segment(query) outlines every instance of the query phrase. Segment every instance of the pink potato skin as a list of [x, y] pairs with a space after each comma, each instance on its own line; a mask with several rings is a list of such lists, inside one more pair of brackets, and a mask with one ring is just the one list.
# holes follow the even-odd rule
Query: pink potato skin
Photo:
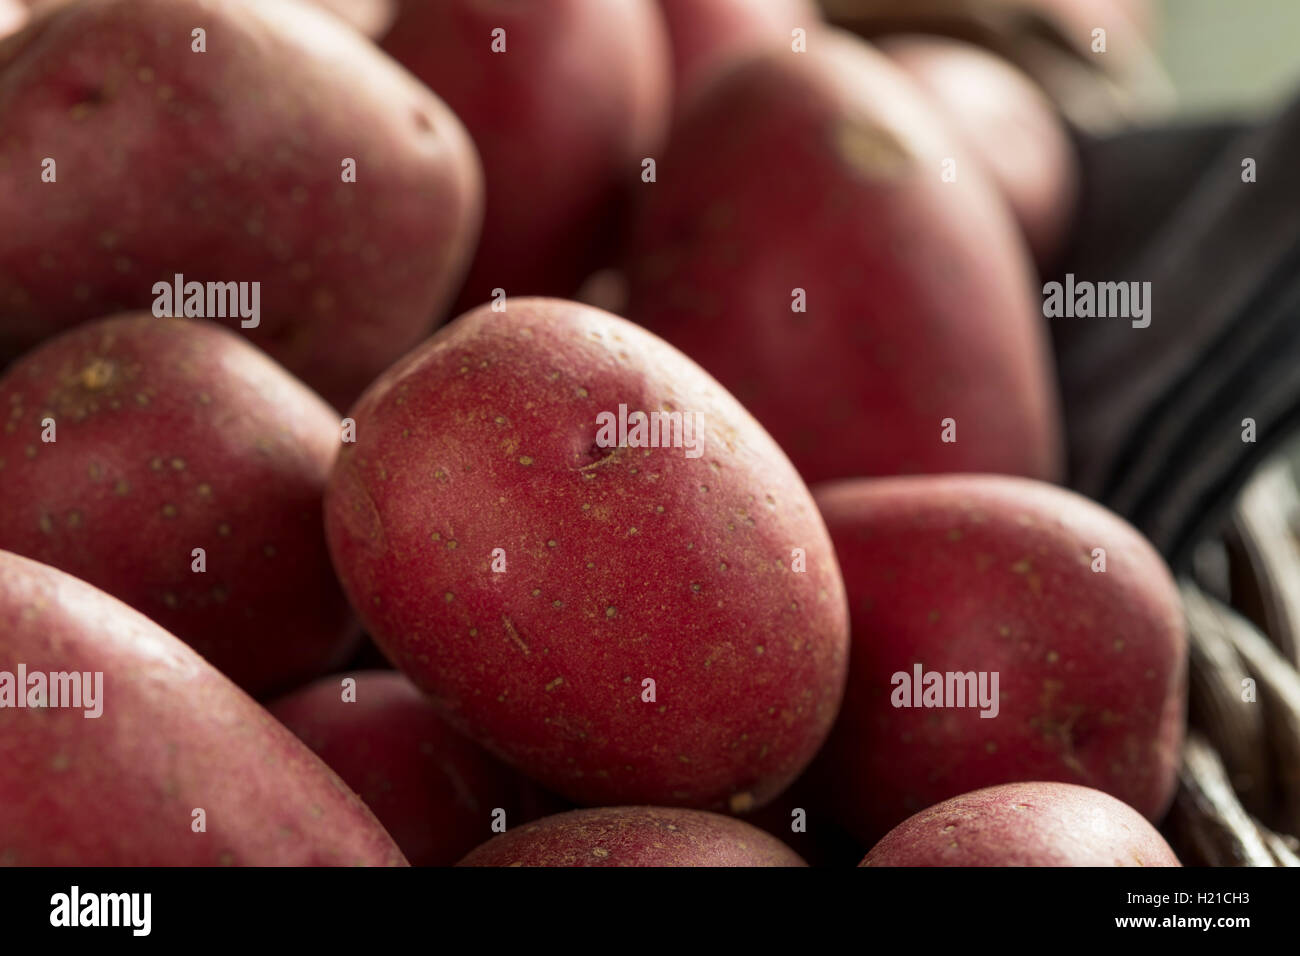
[[[1161, 818], [1172, 797], [1184, 726], [1187, 648], [1181, 604], [1169, 572], [1156, 552], [1129, 524], [1081, 496], [1040, 482], [998, 476], [930, 476], [841, 482], [817, 488], [815, 494], [836, 545], [848, 589], [853, 630], [849, 683], [840, 718], [814, 772], [823, 802], [867, 846], [901, 819], [945, 799], [987, 786], [1025, 780], [1057, 781], [1094, 787], [1122, 800], [1153, 821]], [[1000, 697], [997, 717], [980, 717], [980, 708], [893, 707], [894, 673], [912, 674], [915, 663], [933, 672], [998, 672]], [[1092, 571], [1096, 548], [1105, 549], [1106, 571]]]
[[0, 0], [0, 39], [19, 30], [24, 24], [28, 17], [28, 11], [26, 5], [20, 0]]
[[767, 47], [782, 46], [788, 51], [793, 40], [792, 31], [797, 27], [811, 33], [823, 21], [811, 0], [658, 0], [666, 22], [672, 52], [675, 99], [678, 106], [690, 98], [694, 90], [711, 75], [731, 61]]
[[457, 865], [476, 867], [681, 867], [803, 867], [807, 864], [781, 841], [740, 820], [708, 812], [677, 808], [630, 806], [578, 810], [553, 816], [507, 831], [475, 849]]
[[[447, 106], [344, 23], [312, 6], [281, 0], [81, 0], [37, 12], [27, 29], [0, 44], [0, 220], [23, 226], [0, 231], [0, 353], [11, 356], [77, 323], [115, 312], [153, 307], [155, 285], [182, 273], [189, 282], [260, 282], [260, 324], [244, 334], [338, 407], [346, 407], [379, 372], [429, 333], [454, 296], [471, 256], [482, 213], [481, 174], [470, 138]], [[207, 53], [191, 53], [191, 30], [206, 29]], [[57, 182], [40, 182], [44, 157], [57, 160]], [[356, 182], [343, 182], [343, 159], [356, 160]]]
[[957, 137], [959, 171], [966, 157], [981, 165], [1005, 196], [1040, 266], [1053, 264], [1062, 247], [1072, 220], [1079, 187], [1077, 161], [1064, 126], [1051, 103], [1029, 77], [1003, 59], [972, 44], [941, 37], [906, 35], [880, 38], [877, 46], [923, 88]]
[[[218, 669], [255, 696], [292, 686], [344, 663], [357, 644], [358, 628], [333, 573], [319, 516], [324, 488], [340, 442], [340, 419], [321, 399], [235, 333], [207, 321], [134, 314], [83, 325], [26, 354], [0, 378], [0, 406], [7, 411], [0, 437], [0, 547], [55, 566], [122, 599], [191, 645]], [[53, 419], [56, 441], [43, 442], [45, 418]], [[206, 571], [195, 571], [195, 548], [203, 548]]]
[[[847, 613], [831, 545], [809, 493], [779, 449], [735, 400], [685, 357], [631, 323], [590, 307], [558, 300], [512, 299], [503, 314], [482, 307], [455, 321], [381, 377], [353, 409], [358, 441], [343, 446], [326, 493], [326, 529], [334, 562], [351, 601], [388, 657], [435, 700], [451, 724], [554, 792], [583, 804], [685, 805], [742, 812], [770, 800], [796, 777], [820, 746], [838, 709], [846, 665]], [[598, 448], [596, 416], [624, 403], [630, 411], [671, 408], [700, 414], [702, 455], [689, 459], [683, 447]], [[792, 548], [805, 549], [806, 572], [792, 572]]]
[[[509, 295], [574, 295], [584, 277], [602, 262], [619, 225], [621, 208], [632, 189], [641, 187], [641, 159], [655, 154], [667, 122], [671, 98], [670, 54], [661, 17], [653, 0], [548, 0], [544, 4], [493, 0], [399, 0], [396, 20], [381, 41], [384, 48], [445, 100], [468, 127], [484, 166], [487, 199], [482, 238], [454, 312], [458, 313], [488, 301], [497, 287]], [[505, 29], [506, 53], [492, 52], [492, 30]]]
[[[682, 118], [640, 209], [631, 247], [629, 316], [689, 354], [735, 395], [785, 449], [805, 480], [921, 472], [990, 471], [1054, 479], [1062, 466], [1056, 393], [1027, 253], [1004, 202], [977, 169], [965, 169], [954, 184], [941, 181], [946, 132], [919, 90], [887, 59], [853, 37], [827, 30], [802, 55], [776, 50], [745, 60], [708, 87]], [[946, 417], [956, 419], [957, 442], [941, 441]], [[804, 290], [806, 312], [794, 312], [796, 290]]]
[[1180, 867], [1180, 862], [1158, 831], [1134, 809], [1104, 793], [1082, 786], [1047, 782], [1025, 782], [997, 786], [957, 796], [918, 813], [893, 828], [863, 859], [861, 867], [995, 866], [1000, 867]]
[[[451, 866], [492, 833], [493, 810], [502, 808], [511, 827], [528, 818], [524, 812], [533, 787], [529, 782], [453, 730], [440, 718], [431, 702], [404, 677], [394, 672], [374, 671], [329, 675], [268, 705], [268, 709], [349, 785], [376, 815], [413, 866]], [[355, 701], [343, 702], [341, 680], [346, 677], [355, 678]]]
[[364, 36], [373, 40], [378, 40], [388, 31], [397, 15], [397, 7], [399, 0], [313, 0], [316, 4], [341, 18]]
[[[317, 758], [258, 705], [182, 643], [126, 605], [65, 573], [7, 552], [0, 552], [0, 668], [14, 674], [20, 662], [31, 672], [102, 672], [102, 716], [87, 719], [83, 709], [0, 707], [0, 866], [225, 866], [406, 865], [399, 850], [363, 803]], [[204, 810], [206, 832], [194, 832], [196, 807]]]

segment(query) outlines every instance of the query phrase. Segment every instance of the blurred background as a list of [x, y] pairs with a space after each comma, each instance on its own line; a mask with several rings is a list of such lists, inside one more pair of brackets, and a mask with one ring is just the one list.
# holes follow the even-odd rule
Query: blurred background
[[1295, 0], [1161, 0], [1162, 26], [1156, 46], [1177, 91], [1180, 114], [1195, 116], [1243, 112], [1258, 115], [1277, 107], [1300, 81], [1300, 3]]

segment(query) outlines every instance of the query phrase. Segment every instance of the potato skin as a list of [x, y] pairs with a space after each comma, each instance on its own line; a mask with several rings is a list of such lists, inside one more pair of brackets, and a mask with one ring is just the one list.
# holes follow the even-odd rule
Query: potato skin
[[1030, 866], [1179, 867], [1181, 863], [1156, 829], [1135, 810], [1101, 791], [1075, 785], [1049, 782], [1026, 782], [997, 786], [958, 796], [918, 813], [896, 826], [864, 857], [861, 867], [986, 866]]
[[[661, 16], [652, 0], [549, 0], [544, 3], [484, 2], [477, 0], [399, 0], [396, 19], [381, 41], [382, 47], [444, 99], [467, 126], [482, 160], [486, 186], [486, 208], [481, 241], [454, 310], [455, 314], [489, 301], [496, 287], [510, 295], [574, 295], [582, 280], [603, 260], [621, 224], [621, 207], [632, 190], [641, 186], [641, 159], [655, 155], [667, 123], [671, 99], [670, 53]], [[492, 52], [492, 31], [505, 29], [506, 52]]]
[[666, 867], [678, 866], [711, 867], [803, 867], [806, 863], [781, 841], [740, 820], [708, 812], [677, 808], [631, 806], [578, 810], [552, 816], [518, 828], [510, 829], [474, 850], [457, 865], [480, 867]]
[[878, 47], [918, 83], [943, 115], [957, 140], [959, 170], [964, 158], [979, 163], [1007, 199], [1039, 265], [1053, 265], [1064, 244], [1073, 216], [1079, 188], [1077, 161], [1064, 126], [1049, 99], [1028, 76], [1003, 59], [972, 44], [941, 37], [906, 35], [880, 38]]
[[[326, 492], [326, 528], [332, 556], [349, 598], [388, 657], [437, 702], [450, 723], [553, 791], [584, 804], [644, 803], [744, 810], [770, 800], [805, 767], [835, 718], [846, 665], [847, 613], [832, 549], [810, 495], [783, 454], [738, 403], [688, 359], [633, 324], [593, 308], [559, 300], [511, 299], [506, 313], [477, 309], [446, 327], [379, 379], [353, 410], [358, 441], [343, 446]], [[682, 448], [597, 448], [596, 415], [622, 403], [632, 410], [677, 409], [702, 415], [703, 456], [691, 459]], [[806, 549], [806, 572], [791, 571], [795, 547]], [[504, 574], [491, 571], [497, 548], [506, 561]]]
[[0, 0], [0, 39], [20, 29], [28, 19], [28, 12], [25, 4], [19, 0]]
[[[1183, 732], [1186, 691], [1186, 639], [1179, 595], [1161, 558], [1129, 524], [1079, 495], [1042, 483], [1000, 476], [924, 476], [834, 483], [814, 490], [843, 567], [853, 625], [849, 684], [840, 718], [814, 773], [824, 800], [845, 826], [868, 844], [909, 815], [957, 794], [1011, 781], [1044, 780], [1086, 785], [1110, 793], [1156, 821], [1171, 801]], [[892, 674], [911, 672], [918, 661], [927, 672], [999, 672], [1000, 713], [984, 719], [977, 708], [894, 707]], [[1096, 547], [1105, 550], [1106, 572], [1092, 571]]]
[[[471, 256], [481, 217], [481, 174], [466, 130], [445, 105], [336, 17], [305, 4], [277, 0], [82, 0], [43, 13], [0, 47], [0, 218], [24, 227], [0, 231], [0, 353], [11, 356], [70, 326], [114, 312], [152, 307], [154, 283], [182, 274], [190, 281], [259, 281], [261, 324], [245, 334], [331, 402], [345, 408], [378, 373], [428, 334], [453, 297]], [[207, 53], [191, 53], [191, 31], [201, 25], [207, 32]], [[39, 182], [44, 156], [57, 160], [57, 183]], [[356, 183], [342, 181], [344, 157], [357, 160]]]
[[[120, 598], [186, 641], [227, 676], [256, 696], [300, 683], [345, 662], [358, 641], [358, 629], [331, 568], [320, 516], [323, 491], [339, 444], [340, 420], [322, 400], [237, 334], [207, 321], [132, 314], [80, 326], [25, 355], [0, 378], [0, 402], [7, 415], [0, 437], [0, 547], [62, 569]], [[42, 441], [46, 417], [54, 419], [56, 442]], [[194, 571], [195, 548], [203, 548], [206, 571]]]
[[[0, 552], [0, 668], [14, 673], [21, 662], [29, 672], [102, 671], [102, 716], [88, 719], [80, 709], [0, 707], [0, 866], [406, 865], [400, 852], [367, 808], [323, 763], [247, 696], [182, 643], [126, 605], [67, 574], [7, 552]], [[206, 811], [206, 832], [193, 832], [194, 808]]]
[[[269, 704], [267, 710], [308, 746], [353, 789], [379, 819], [413, 866], [451, 866], [491, 834], [492, 814], [497, 807], [505, 810], [509, 826], [524, 822], [534, 786], [449, 727], [428, 699], [404, 677], [396, 672], [372, 671], [326, 676]], [[342, 701], [342, 678], [354, 678], [356, 697], [351, 703]]]
[[[945, 131], [920, 91], [888, 60], [859, 41], [827, 29], [803, 55], [777, 49], [746, 60], [708, 86], [683, 117], [659, 166], [659, 181], [643, 194], [631, 248], [629, 317], [667, 339], [718, 378], [766, 427], [809, 483], [835, 478], [924, 472], [991, 471], [1054, 479], [1060, 472], [1061, 455], [1057, 400], [1027, 253], [1005, 204], [978, 169], [961, 169], [957, 183], [941, 181]], [[956, 442], [942, 442], [944, 418], [956, 419]], [[806, 312], [794, 312], [796, 290], [804, 290]]]
[[658, 0], [666, 22], [672, 51], [675, 100], [678, 108], [692, 96], [696, 88], [729, 62], [764, 48], [784, 45], [788, 50], [794, 28], [799, 27], [810, 33], [823, 21], [811, 0]]

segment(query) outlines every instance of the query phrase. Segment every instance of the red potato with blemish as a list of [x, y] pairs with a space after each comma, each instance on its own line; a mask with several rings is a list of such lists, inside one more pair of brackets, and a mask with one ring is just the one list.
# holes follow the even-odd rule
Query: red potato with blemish
[[1050, 100], [1029, 77], [1003, 59], [972, 44], [941, 37], [906, 35], [880, 38], [877, 46], [924, 88], [956, 137], [959, 176], [965, 160], [978, 163], [991, 177], [1006, 198], [1040, 266], [1053, 264], [1062, 247], [1072, 221], [1079, 187], [1078, 164], [1065, 128]]
[[696, 88], [729, 63], [764, 48], [781, 46], [790, 51], [796, 29], [812, 32], [823, 21], [811, 0], [657, 0], [667, 25], [672, 53], [675, 96], [678, 107], [692, 96]]
[[1070, 784], [1041, 782], [1026, 782], [997, 786], [958, 796], [915, 814], [892, 829], [862, 860], [861, 867], [990, 867], [1179, 867], [1181, 863], [1156, 829], [1131, 807], [1100, 791]]
[[803, 55], [775, 50], [747, 59], [709, 86], [683, 115], [641, 206], [632, 246], [628, 315], [695, 359], [742, 402], [782, 446], [807, 481], [902, 473], [988, 471], [1054, 479], [1061, 471], [1061, 437], [1055, 385], [1026, 249], [1003, 200], [977, 169], [964, 169], [956, 182], [942, 181], [947, 135], [922, 93], [887, 59], [853, 37], [826, 30]]
[[[745, 811], [769, 801], [801, 772], [823, 740], [838, 709], [846, 663], [847, 615], [833, 550], [810, 495], [784, 455], [741, 406], [690, 360], [633, 324], [593, 308], [559, 300], [512, 299], [505, 313], [483, 307], [457, 319], [382, 376], [352, 411], [357, 441], [343, 446], [326, 492], [326, 529], [334, 562], [349, 598], [388, 657], [435, 700], [451, 724], [556, 793], [583, 804], [651, 804]], [[601, 446], [597, 418], [622, 406], [633, 412], [679, 411], [683, 424], [663, 447]], [[687, 454], [685, 416], [695, 423]]]
[[[926, 476], [832, 483], [814, 490], [844, 571], [853, 630], [849, 683], [841, 716], [813, 772], [823, 803], [866, 845], [916, 811], [980, 787], [1031, 780], [1073, 783], [1103, 790], [1157, 821], [1172, 799], [1184, 726], [1187, 645], [1181, 604], [1169, 571], [1155, 550], [1128, 523], [1079, 495], [1046, 484], [1001, 476]], [[928, 672], [976, 675], [976, 688], [963, 680], [963, 692], [986, 693], [989, 706], [924, 706]], [[954, 678], [951, 695], [930, 701], [961, 705]], [[921, 700], [910, 682], [922, 667]]]
[[25, 355], [0, 378], [0, 406], [6, 414], [0, 441], [0, 547], [60, 568], [120, 598], [186, 641], [235, 682], [254, 695], [287, 688], [342, 664], [357, 644], [358, 630], [331, 569], [320, 516], [322, 494], [340, 439], [340, 420], [322, 400], [237, 334], [209, 322], [135, 314], [80, 326]]
[[[371, 671], [325, 677], [268, 705], [268, 710], [306, 744], [359, 795], [386, 828], [409, 861], [416, 866], [450, 866], [491, 835], [495, 811], [504, 811], [504, 822], [512, 827], [526, 820], [534, 787], [524, 778], [451, 729], [438, 714], [433, 704], [399, 673]], [[352, 700], [344, 700], [343, 678], [354, 679]]]
[[34, 685], [16, 688], [14, 675], [0, 685], [0, 866], [229, 866], [406, 865], [400, 851], [367, 808], [332, 771], [258, 705], [180, 641], [125, 604], [63, 572], [7, 552], [0, 552], [0, 671], [16, 674], [81, 674], [74, 688], [91, 696], [46, 698], [47, 707], [16, 707], [16, 694], [30, 695]]
[[[116, 312], [158, 307], [158, 282], [260, 282], [258, 315], [245, 317], [230, 303], [206, 300], [200, 314], [232, 325], [338, 407], [346, 407], [379, 372], [425, 337], [446, 311], [471, 257], [483, 208], [481, 174], [470, 137], [446, 105], [334, 15], [287, 0], [79, 0], [38, 11], [28, 28], [0, 43], [0, 222], [23, 224], [0, 232], [0, 356], [10, 357], [76, 324]], [[206, 53], [193, 52], [192, 30], [205, 29]], [[344, 179], [348, 159], [355, 160], [355, 182]], [[182, 315], [183, 302], [160, 304]]]
[[[641, 161], [657, 154], [671, 107], [671, 55], [656, 0], [548, 0], [544, 3], [465, 0], [398, 0], [396, 17], [378, 43], [447, 102], [468, 128], [485, 168], [486, 206], [481, 241], [454, 311], [458, 313], [489, 301], [498, 287], [508, 295], [574, 295], [584, 278], [607, 258], [621, 230], [623, 208], [632, 190], [641, 186]], [[493, 43], [504, 43], [504, 52], [494, 52]]]
[[797, 854], [779, 840], [745, 822], [717, 814], [690, 809], [634, 806], [578, 810], [549, 817], [499, 835], [471, 852], [457, 865], [479, 867], [800, 867], [807, 866]]

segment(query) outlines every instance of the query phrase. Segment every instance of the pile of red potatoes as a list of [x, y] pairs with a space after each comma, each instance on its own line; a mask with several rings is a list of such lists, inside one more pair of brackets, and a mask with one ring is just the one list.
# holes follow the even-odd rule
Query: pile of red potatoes
[[[832, 857], [876, 865], [1179, 865], [1155, 828], [1171, 801], [1184, 726], [1186, 637], [1178, 594], [1160, 555], [1125, 521], [1063, 487], [1062, 426], [1036, 275], [1068, 235], [1078, 179], [1067, 133], [1050, 100], [1008, 61], [958, 40], [903, 35], [874, 44], [828, 26], [808, 0], [355, 0], [0, 0], [0, 493], [0, 863], [23, 865], [800, 865]], [[691, 443], [602, 438], [600, 421], [621, 411], [663, 414], [665, 439], [696, 423]], [[257, 318], [212, 315], [203, 283], [259, 283]], [[86, 693], [102, 674], [101, 715], [54, 699], [77, 674]], [[986, 689], [992, 699], [952, 701], [953, 674]], [[159, 312], [156, 286], [176, 281], [186, 300]]]

